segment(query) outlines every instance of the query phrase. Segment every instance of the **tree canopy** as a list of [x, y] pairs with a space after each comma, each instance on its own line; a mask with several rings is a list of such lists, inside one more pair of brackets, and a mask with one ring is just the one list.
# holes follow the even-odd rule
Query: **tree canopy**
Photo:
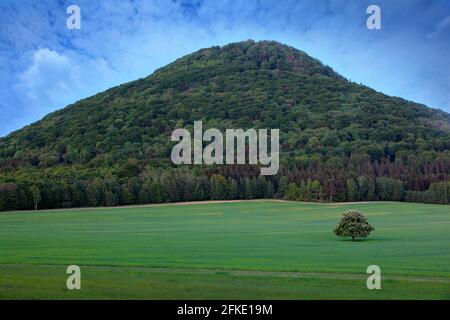
[[366, 218], [363, 214], [356, 210], [349, 210], [344, 212], [341, 219], [334, 230], [335, 234], [340, 237], [351, 237], [354, 242], [356, 238], [364, 238], [368, 236], [374, 229], [369, 223]]

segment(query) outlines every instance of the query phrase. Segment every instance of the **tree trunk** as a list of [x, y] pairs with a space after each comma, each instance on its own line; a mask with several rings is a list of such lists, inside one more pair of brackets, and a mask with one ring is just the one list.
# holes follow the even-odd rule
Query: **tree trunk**
[[352, 241], [355, 241], [355, 237], [353, 235], [352, 237]]

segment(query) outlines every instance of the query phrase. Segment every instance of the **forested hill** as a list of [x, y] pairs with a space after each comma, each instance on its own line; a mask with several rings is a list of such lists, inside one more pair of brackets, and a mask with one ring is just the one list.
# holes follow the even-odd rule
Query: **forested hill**
[[[145, 78], [115, 87], [50, 114], [39, 121], [0, 139], [0, 210], [81, 206], [90, 206], [226, 198], [286, 197], [301, 200], [400, 200], [448, 203], [450, 173], [450, 115], [404, 99], [388, 96], [347, 80], [319, 61], [294, 48], [270, 41], [245, 41], [224, 46], [203, 49], [179, 59]], [[195, 120], [203, 120], [204, 128], [280, 128], [281, 168], [277, 176], [261, 178], [258, 168], [247, 166], [200, 166], [175, 168], [170, 161], [170, 153], [174, 143], [169, 140], [172, 130], [181, 127], [191, 128]]]

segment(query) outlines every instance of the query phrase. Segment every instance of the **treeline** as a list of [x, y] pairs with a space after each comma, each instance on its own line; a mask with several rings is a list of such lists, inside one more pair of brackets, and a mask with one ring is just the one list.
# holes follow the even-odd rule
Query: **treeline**
[[41, 177], [31, 180], [21, 179], [0, 182], [0, 211], [81, 207], [113, 206], [124, 205], [190, 201], [246, 199], [277, 198], [300, 201], [328, 202], [333, 201], [333, 195], [340, 201], [405, 201], [444, 204], [450, 204], [450, 182], [441, 182], [431, 183], [428, 190], [420, 192], [407, 190], [402, 180], [386, 177], [373, 178], [361, 176], [354, 179], [347, 179], [344, 194], [329, 193], [320, 181], [310, 179], [297, 182], [290, 180], [286, 175], [266, 177], [262, 176], [234, 177], [230, 174], [220, 173], [216, 170], [209, 172], [198, 170], [176, 170], [156, 172], [145, 172], [134, 177], [121, 177], [109, 174], [103, 176], [87, 171], [75, 174], [76, 170], [69, 170], [66, 174]]
[[30, 183], [26, 181], [0, 183], [0, 211], [11, 210], [45, 209], [56, 208], [83, 207], [112, 206], [122, 205], [209, 200], [248, 199], [282, 197], [283, 195], [274, 193], [276, 187], [272, 181], [266, 179], [262, 176], [255, 178], [244, 177], [240, 179], [226, 178], [219, 174], [213, 174], [209, 177], [205, 176], [196, 176], [192, 173], [180, 172], [174, 172], [148, 175], [126, 179], [121, 179], [110, 175], [103, 178], [95, 178], [91, 180], [74, 180], [70, 178], [59, 178], [45, 183], [39, 182]]
[[[405, 184], [403, 181], [387, 177], [372, 178], [366, 177], [359, 177], [356, 179], [348, 179], [346, 185], [346, 196], [345, 201], [401, 201], [416, 202], [438, 204], [450, 204], [450, 182], [441, 182], [431, 183], [429, 189], [425, 191], [411, 191], [405, 189]], [[327, 196], [323, 191], [323, 188], [319, 182], [314, 180], [303, 181], [299, 184], [293, 183], [289, 183], [285, 198], [289, 200], [306, 201], [322, 201], [331, 200], [330, 195]]]

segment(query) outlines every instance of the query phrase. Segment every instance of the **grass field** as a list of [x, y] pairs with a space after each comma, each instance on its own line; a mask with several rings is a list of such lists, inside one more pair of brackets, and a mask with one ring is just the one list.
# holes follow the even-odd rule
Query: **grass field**
[[[353, 299], [450, 299], [450, 206], [387, 202], [348, 204], [313, 204], [270, 201], [258, 201], [179, 205], [165, 205], [119, 208], [109, 208], [0, 213], [0, 299], [89, 299], [108, 298], [131, 299]], [[358, 209], [367, 215], [370, 222], [376, 229], [368, 239], [354, 242], [336, 237], [332, 231], [342, 212], [348, 209]], [[82, 275], [82, 290], [66, 290], [66, 267], [72, 264], [80, 265]], [[382, 274], [382, 290], [368, 290], [366, 286], [366, 267], [373, 264], [380, 266]]]

